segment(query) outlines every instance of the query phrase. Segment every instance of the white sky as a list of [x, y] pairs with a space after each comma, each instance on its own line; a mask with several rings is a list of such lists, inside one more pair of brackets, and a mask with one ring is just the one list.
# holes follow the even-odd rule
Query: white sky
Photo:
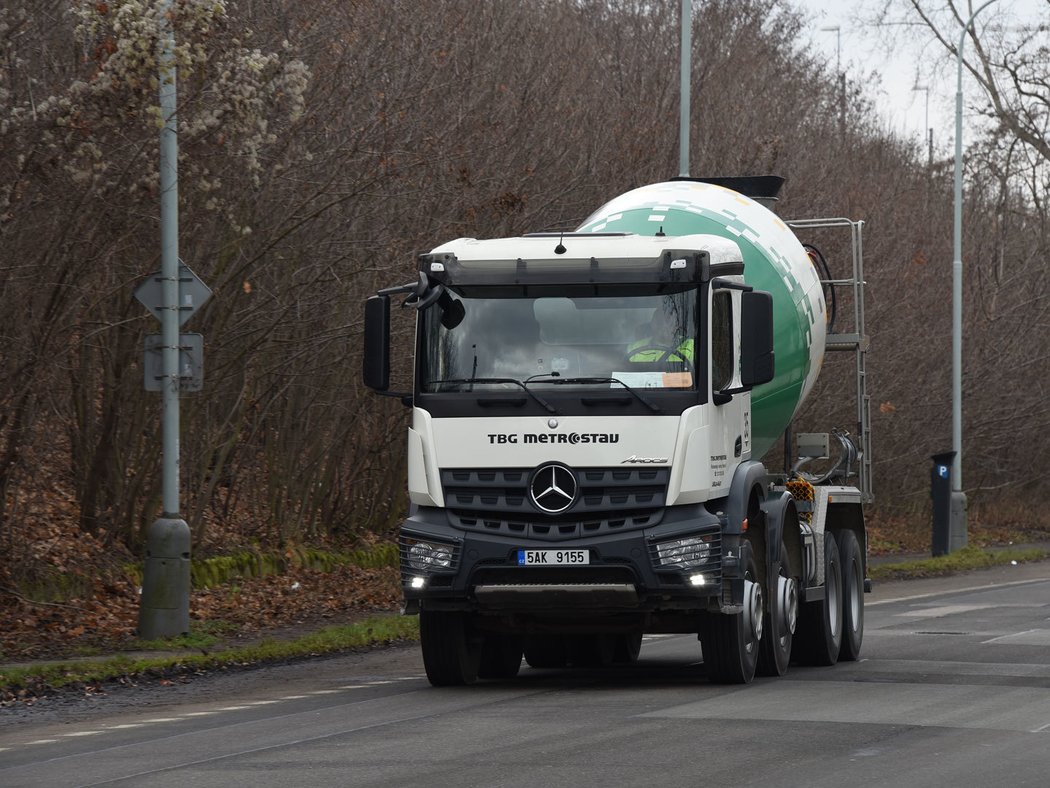
[[[887, 55], [876, 31], [859, 21], [858, 14], [870, 14], [879, 0], [788, 0], [813, 18], [810, 37], [815, 49], [825, 52], [833, 69], [836, 57], [836, 31], [821, 31], [823, 27], [839, 27], [841, 38], [841, 65], [850, 80], [855, 81], [873, 70], [880, 71], [882, 84], [869, 84], [868, 89], [889, 128], [919, 144], [925, 143], [926, 92], [911, 90], [917, 84], [929, 86], [929, 116], [938, 156], [954, 149], [956, 70], [954, 65], [938, 74], [935, 70], [935, 59], [943, 54], [940, 44], [932, 43], [925, 49], [914, 43], [904, 29], [896, 39], [899, 43], [892, 55]], [[981, 12], [976, 22], [979, 31], [981, 24], [998, 18], [1004, 22], [1048, 18], [1048, 0], [1000, 0]], [[964, 110], [977, 88], [963, 73]], [[898, 9], [894, 18], [918, 20]], [[964, 141], [970, 134], [964, 130]]]

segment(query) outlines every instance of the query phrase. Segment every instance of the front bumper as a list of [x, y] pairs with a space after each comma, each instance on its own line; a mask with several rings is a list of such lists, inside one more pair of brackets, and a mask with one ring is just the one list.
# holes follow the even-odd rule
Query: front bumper
[[[554, 542], [535, 538], [525, 532], [519, 536], [458, 528], [444, 509], [418, 508], [401, 527], [401, 570], [408, 614], [425, 610], [463, 610], [497, 614], [520, 613], [550, 617], [569, 616], [583, 612], [590, 614], [655, 613], [662, 611], [726, 610], [742, 596], [742, 581], [736, 580], [738, 548], [737, 537], [723, 535], [720, 518], [701, 505], [664, 508], [655, 525], [614, 533], [604, 533]], [[687, 568], [659, 566], [655, 545], [696, 535], [711, 535], [714, 539], [707, 561]], [[518, 566], [517, 556], [520, 549], [554, 549], [561, 550], [588, 549], [590, 563], [577, 566]], [[412, 560], [412, 545], [417, 542], [448, 547], [449, 566], [437, 566]]]

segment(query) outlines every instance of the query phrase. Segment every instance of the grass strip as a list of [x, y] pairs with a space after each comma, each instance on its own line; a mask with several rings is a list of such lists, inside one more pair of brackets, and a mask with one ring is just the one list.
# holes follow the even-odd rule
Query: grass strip
[[399, 641], [418, 639], [418, 618], [392, 615], [372, 618], [353, 624], [328, 627], [292, 640], [264, 640], [259, 643], [206, 653], [176, 654], [146, 658], [122, 655], [101, 660], [59, 663], [46, 663], [26, 668], [9, 669], [0, 674], [0, 694], [14, 694], [23, 689], [57, 688], [77, 684], [91, 684], [132, 677], [196, 672], [315, 656]]
[[868, 576], [873, 580], [900, 580], [926, 578], [951, 575], [961, 572], [1010, 564], [1014, 562], [1020, 563], [1044, 560], [1050, 555], [1046, 550], [1038, 548], [991, 550], [986, 550], [970, 545], [950, 554], [933, 558], [891, 564], [869, 565]]

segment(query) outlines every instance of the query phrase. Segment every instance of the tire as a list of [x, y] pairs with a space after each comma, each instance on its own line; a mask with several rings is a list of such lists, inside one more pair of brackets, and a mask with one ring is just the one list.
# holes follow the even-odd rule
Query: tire
[[797, 580], [791, 576], [788, 551], [785, 545], [780, 543], [779, 567], [775, 586], [768, 592], [765, 618], [757, 668], [757, 675], [775, 677], [782, 676], [787, 671], [791, 656], [793, 636], [797, 626], [799, 607], [799, 589]]
[[523, 650], [525, 660], [530, 667], [540, 669], [565, 667], [567, 660], [566, 649], [564, 639], [557, 635], [532, 635], [525, 639]]
[[730, 684], [747, 684], [753, 680], [758, 662], [764, 614], [764, 602], [762, 588], [753, 552], [749, 545], [741, 552], [746, 554], [744, 569], [745, 587], [744, 612], [733, 615], [705, 614], [700, 627], [700, 637], [704, 663], [710, 680], [715, 683]]
[[816, 666], [832, 666], [838, 661], [842, 640], [842, 568], [838, 545], [833, 532], [824, 532], [824, 564], [825, 594], [823, 599], [803, 603], [800, 610], [799, 623], [793, 642], [792, 660], [801, 665]]
[[470, 617], [465, 613], [420, 611], [420, 636], [424, 665], [427, 677], [433, 686], [455, 686], [473, 684], [477, 679], [481, 656], [481, 641], [474, 633]]
[[616, 664], [631, 664], [637, 661], [640, 653], [643, 635], [641, 631], [625, 634], [618, 634], [614, 636], [613, 662]]
[[858, 541], [854, 531], [841, 531], [839, 537], [839, 552], [842, 565], [843, 613], [842, 640], [839, 656], [839, 661], [855, 661], [859, 659], [863, 640], [864, 628], [864, 575], [863, 560]]
[[478, 673], [479, 678], [492, 679], [510, 679], [516, 677], [519, 671], [523, 654], [523, 642], [522, 637], [508, 633], [491, 632], [484, 636]]

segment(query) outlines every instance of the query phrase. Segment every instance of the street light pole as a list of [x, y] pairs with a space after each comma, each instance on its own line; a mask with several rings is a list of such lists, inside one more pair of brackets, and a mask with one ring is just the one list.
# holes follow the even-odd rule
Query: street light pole
[[163, 125], [160, 133], [159, 148], [162, 301], [161, 306], [163, 375], [162, 392], [162, 515], [149, 527], [139, 615], [138, 634], [143, 639], [176, 636], [189, 630], [190, 555], [191, 535], [187, 524], [179, 515], [179, 393], [180, 389], [179, 366], [180, 346], [178, 212], [177, 71], [173, 22], [174, 0], [161, 0], [157, 57], [159, 68], [159, 100]]
[[973, 12], [963, 27], [956, 52], [958, 64], [957, 75], [955, 140], [953, 264], [953, 305], [952, 316], [953, 338], [952, 349], [953, 371], [953, 398], [952, 435], [954, 456], [952, 474], [952, 497], [950, 515], [949, 551], [965, 546], [967, 541], [966, 497], [962, 490], [962, 310], [963, 288], [962, 237], [962, 101], [963, 50], [966, 37], [979, 13], [997, 0], [987, 0]]
[[845, 76], [841, 68], [841, 27], [837, 25], [820, 28], [823, 32], [836, 32], [836, 68], [837, 80], [839, 88], [839, 102], [840, 130], [844, 135], [845, 129]]
[[692, 0], [682, 0], [681, 9], [681, 40], [680, 63], [680, 157], [679, 176], [688, 178], [690, 174], [689, 151], [690, 121], [691, 67], [692, 15]]
[[933, 151], [933, 130], [929, 123], [929, 87], [917, 85], [911, 91], [916, 92], [921, 91], [925, 92], [925, 113], [924, 136], [926, 136], [928, 144], [928, 169], [932, 169]]

